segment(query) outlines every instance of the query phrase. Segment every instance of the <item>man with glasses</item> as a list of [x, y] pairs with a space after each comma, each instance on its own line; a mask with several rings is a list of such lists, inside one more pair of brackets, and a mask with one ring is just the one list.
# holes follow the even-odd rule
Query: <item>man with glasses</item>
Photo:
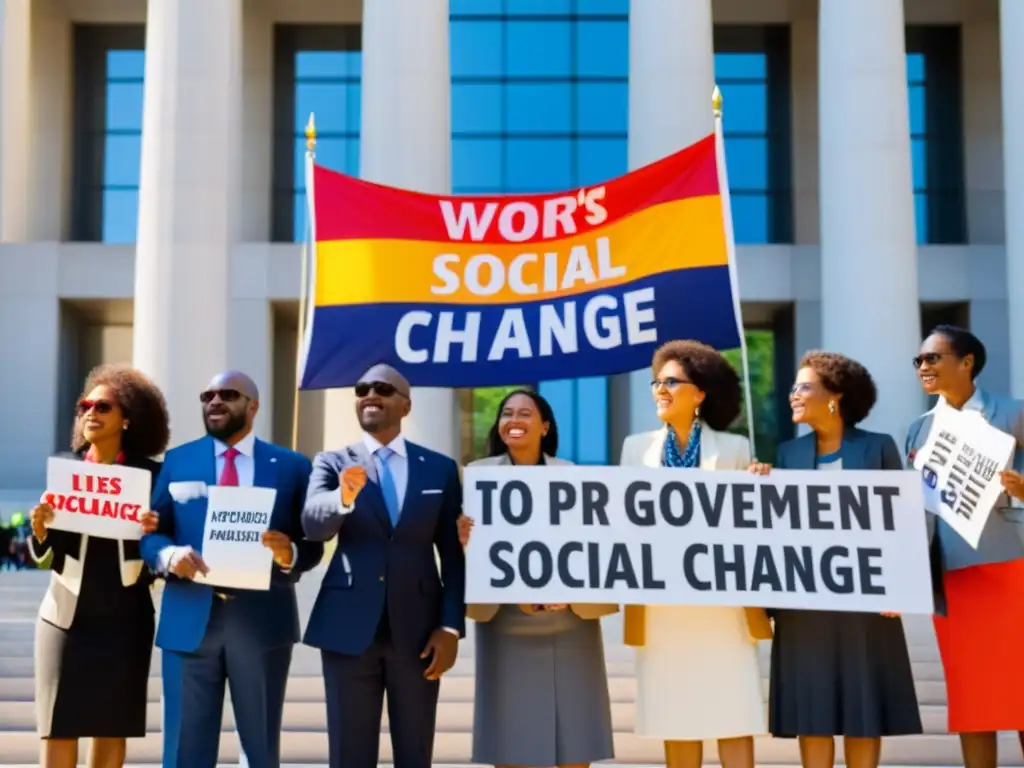
[[[300, 519], [312, 465], [305, 456], [255, 438], [252, 430], [260, 395], [250, 376], [230, 371], [215, 377], [200, 396], [207, 436], [168, 451], [153, 493], [152, 508], [159, 516], [158, 531], [142, 538], [142, 555], [152, 569], [167, 576], [156, 643], [162, 649], [164, 768], [212, 768], [217, 762], [225, 688], [230, 690], [244, 765], [254, 768], [280, 768], [280, 739], [286, 684], [294, 644], [301, 638], [294, 584], [302, 573], [316, 566], [323, 555], [323, 544], [304, 540]], [[209, 572], [201, 553], [207, 510], [208, 488], [213, 485], [275, 488], [276, 496], [267, 531], [262, 534], [262, 544], [273, 551], [272, 580], [268, 591], [219, 588], [193, 581], [196, 574]]]
[[[458, 467], [452, 459], [403, 439], [400, 425], [412, 408], [409, 382], [392, 367], [378, 364], [365, 373], [355, 387], [357, 417], [363, 432], [361, 439], [342, 449], [317, 455], [302, 517], [305, 533], [311, 540], [326, 541], [337, 535], [338, 543], [308, 623], [304, 643], [322, 650], [331, 768], [373, 768], [377, 766], [383, 699], [386, 692], [395, 768], [427, 768], [431, 765], [440, 677], [455, 663], [459, 639], [464, 633], [465, 560], [456, 529], [462, 500]], [[440, 578], [434, 549], [440, 557]]]

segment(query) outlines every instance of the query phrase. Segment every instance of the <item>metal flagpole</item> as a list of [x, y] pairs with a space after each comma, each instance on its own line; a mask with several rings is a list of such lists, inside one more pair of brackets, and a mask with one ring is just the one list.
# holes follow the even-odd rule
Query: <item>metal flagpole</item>
[[316, 134], [314, 114], [310, 113], [306, 128], [305, 185], [308, 204], [305, 231], [301, 253], [301, 271], [298, 324], [296, 350], [296, 364], [291, 443], [292, 449], [298, 451], [301, 383], [305, 359], [305, 352], [310, 281], [310, 260], [313, 256], [315, 247], [313, 239], [313, 175], [312, 171], [315, 158]]
[[756, 453], [755, 436], [749, 362], [743, 322], [738, 280], [735, 242], [722, 123], [723, 99], [720, 89], [716, 84], [713, 91], [712, 99], [715, 127], [716, 161], [725, 232], [726, 245], [732, 297], [740, 344], [742, 373], [744, 386], [748, 433], [752, 458]]

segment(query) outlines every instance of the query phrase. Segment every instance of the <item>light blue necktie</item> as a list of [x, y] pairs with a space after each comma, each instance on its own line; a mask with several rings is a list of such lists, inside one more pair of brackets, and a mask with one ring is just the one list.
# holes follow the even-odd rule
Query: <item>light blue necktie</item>
[[388, 461], [395, 451], [387, 447], [381, 447], [375, 452], [381, 464], [381, 470], [379, 478], [379, 485], [393, 526], [397, 525], [400, 515], [400, 508], [397, 490], [393, 476], [388, 466]]

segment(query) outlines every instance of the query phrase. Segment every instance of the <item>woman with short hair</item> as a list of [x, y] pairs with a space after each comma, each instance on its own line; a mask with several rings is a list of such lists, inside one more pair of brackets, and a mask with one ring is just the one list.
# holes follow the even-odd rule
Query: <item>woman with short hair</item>
[[[843, 737], [845, 761], [848, 768], [878, 768], [882, 737], [923, 732], [910, 660], [901, 618], [894, 614], [786, 609], [773, 609], [775, 636], [772, 647], [769, 704], [770, 732], [777, 738], [798, 738], [803, 768], [831, 768], [835, 763], [835, 736]], [[793, 470], [903, 470], [900, 452], [891, 436], [857, 428], [874, 406], [877, 394], [873, 378], [861, 364], [840, 354], [816, 351], [803, 356], [789, 398], [794, 423], [810, 426], [810, 434], [780, 444], [775, 468]], [[766, 475], [771, 467], [756, 463], [751, 470]]]
[[994, 768], [997, 763], [997, 731], [1015, 731], [1024, 746], [1024, 657], [1020, 645], [1024, 632], [1024, 511], [1024, 402], [980, 388], [975, 381], [986, 365], [987, 351], [976, 335], [956, 326], [939, 325], [927, 336], [913, 362], [925, 393], [938, 396], [937, 406], [918, 418], [909, 428], [906, 449], [910, 463], [927, 441], [935, 414], [946, 407], [976, 413], [993, 427], [1013, 436], [1017, 440], [1011, 468], [1002, 472], [999, 479], [1005, 492], [991, 511], [976, 548], [971, 546], [941, 519], [935, 518], [934, 542], [939, 550], [946, 616], [936, 615], [934, 623], [946, 680], [949, 732], [959, 734], [966, 768]]

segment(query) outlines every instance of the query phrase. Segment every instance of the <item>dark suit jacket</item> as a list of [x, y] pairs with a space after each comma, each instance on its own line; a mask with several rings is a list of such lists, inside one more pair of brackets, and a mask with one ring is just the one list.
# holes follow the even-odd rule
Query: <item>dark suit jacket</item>
[[[890, 435], [853, 428], [845, 430], [840, 453], [843, 470], [904, 470], [904, 466], [901, 454], [894, 440]], [[817, 462], [816, 436], [812, 433], [781, 444], [778, 449], [776, 468], [796, 470], [816, 468]], [[945, 616], [945, 602], [942, 582], [941, 551], [934, 540], [929, 549], [936, 614]]]
[[[463, 503], [458, 466], [451, 458], [407, 441], [408, 483], [399, 521], [393, 527], [379, 487], [376, 466], [362, 441], [339, 451], [320, 453], [315, 458], [303, 518], [304, 533], [312, 540], [326, 541], [337, 535], [337, 546], [307, 625], [305, 644], [342, 654], [361, 655], [373, 641], [383, 613], [387, 609], [393, 645], [401, 650], [420, 652], [433, 631], [443, 626], [465, 634], [465, 562], [456, 527]], [[350, 465], [364, 466], [369, 480], [346, 515], [340, 508], [339, 476]], [[435, 554], [435, 544], [440, 558], [440, 579]]]
[[[50, 529], [44, 542], [40, 542], [32, 535], [29, 539], [29, 554], [38, 564], [52, 551], [53, 558], [50, 569], [52, 573], [49, 587], [40, 608], [40, 615], [50, 623], [65, 629], [71, 626], [77, 606], [83, 570], [88, 551], [89, 536], [73, 532]], [[138, 540], [124, 540], [119, 542], [120, 562], [124, 587], [143, 582], [147, 587], [153, 580], [151, 572], [144, 567]], [[161, 467], [161, 463], [145, 457], [126, 456], [124, 466], [147, 470], [151, 473], [154, 483]], [[79, 452], [76, 457], [81, 459], [85, 452]]]
[[[870, 470], [904, 469], [900, 452], [890, 435], [866, 431], [856, 428], [846, 428], [840, 452], [843, 469]], [[817, 465], [817, 437], [812, 433], [783, 443], [778, 448], [776, 468], [796, 470], [815, 469]]]
[[[316, 566], [322, 557], [322, 544], [303, 540], [300, 518], [311, 466], [309, 460], [299, 453], [257, 439], [254, 444], [254, 486], [276, 489], [277, 493], [268, 528], [288, 534], [298, 551], [298, 559], [287, 573], [273, 566], [270, 590], [216, 590], [234, 594], [233, 612], [263, 648], [282, 647], [299, 641], [300, 629], [294, 584], [302, 573]], [[215, 485], [215, 444], [212, 438], [204, 437], [168, 451], [163, 466], [153, 490], [152, 509], [160, 515], [159, 531], [142, 537], [141, 548], [146, 562], [156, 571], [160, 552], [166, 547], [188, 545], [201, 552], [208, 506], [206, 496], [176, 499], [174, 483]], [[164, 591], [156, 643], [162, 649], [190, 653], [196, 650], [204, 637], [215, 590], [210, 586], [171, 576]]]

